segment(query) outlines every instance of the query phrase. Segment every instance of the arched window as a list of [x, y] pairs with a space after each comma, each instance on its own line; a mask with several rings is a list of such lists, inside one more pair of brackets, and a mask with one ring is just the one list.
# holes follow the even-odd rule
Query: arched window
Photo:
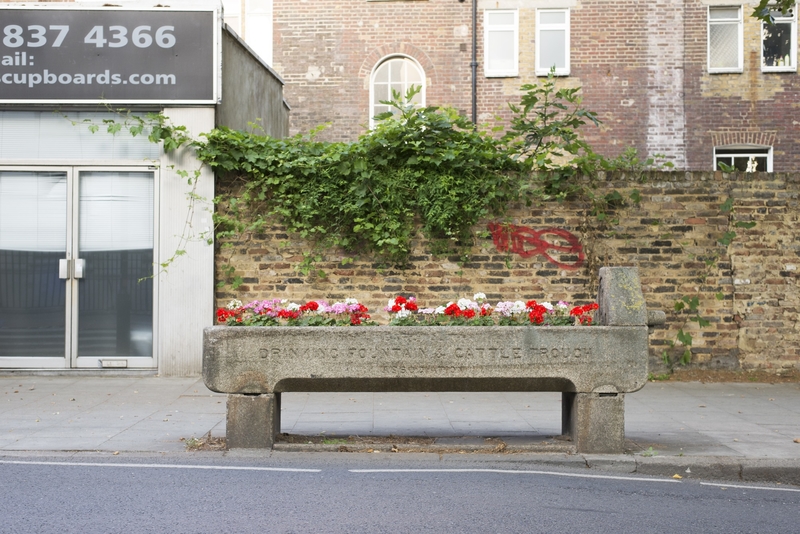
[[391, 100], [392, 91], [399, 93], [403, 99], [410, 86], [421, 86], [421, 91], [415, 95], [412, 101], [421, 106], [425, 106], [425, 79], [423, 70], [417, 62], [410, 58], [403, 56], [393, 56], [385, 59], [376, 66], [372, 73], [370, 87], [370, 127], [374, 126], [374, 117], [379, 114], [394, 109], [380, 102]]

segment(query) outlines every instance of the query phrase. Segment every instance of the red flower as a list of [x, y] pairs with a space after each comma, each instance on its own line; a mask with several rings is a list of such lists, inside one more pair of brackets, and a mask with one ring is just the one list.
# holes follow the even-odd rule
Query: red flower
[[529, 318], [532, 324], [542, 324], [544, 321], [544, 317], [548, 310], [543, 305], [535, 304], [535, 301], [530, 301], [534, 303], [529, 314]]
[[476, 314], [474, 309], [468, 309], [463, 311], [463, 316], [470, 319], [475, 317]]
[[391, 311], [395, 313], [399, 312], [402, 310], [402, 306], [396, 304], [392, 306]]
[[319, 306], [317, 302], [315, 301], [310, 301], [300, 307], [300, 312], [309, 311], [314, 311], [318, 310]]
[[395, 305], [399, 305], [401, 306], [407, 302], [407, 299], [401, 296], [397, 296], [394, 301], [395, 303]]
[[407, 301], [405, 304], [405, 309], [409, 311], [416, 311], [419, 309], [414, 301]]
[[300, 317], [300, 312], [298, 311], [292, 311], [284, 309], [283, 309], [278, 312], [278, 316], [279, 318], [288, 319], [296, 319]]
[[526, 303], [526, 308], [531, 309], [533, 309], [536, 305], [537, 307], [537, 303], [535, 300], [531, 300]]
[[[226, 308], [219, 308], [216, 313], [218, 322], [223, 323], [227, 322], [228, 319], [235, 317], [239, 314], [239, 310], [230, 310]], [[241, 322], [241, 317], [237, 319]]]
[[462, 311], [461, 310], [456, 303], [453, 303], [448, 306], [447, 307], [444, 312], [445, 315], [457, 317], [462, 315]]

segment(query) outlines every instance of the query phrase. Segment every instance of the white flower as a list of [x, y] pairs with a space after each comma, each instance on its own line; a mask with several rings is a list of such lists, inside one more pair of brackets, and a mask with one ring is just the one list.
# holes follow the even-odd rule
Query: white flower
[[236, 299], [234, 299], [230, 301], [226, 307], [229, 310], [233, 310], [239, 308], [243, 306], [243, 304], [240, 300]]
[[474, 295], [473, 298], [475, 301], [479, 301], [479, 302], [486, 299], [486, 295], [484, 293], [480, 292]]
[[553, 311], [554, 307], [551, 303], [547, 302], [540, 303], [540, 304], [549, 311]]
[[301, 306], [300, 305], [296, 303], [291, 302], [286, 305], [286, 309], [289, 311], [299, 311], [299, 310]]
[[[434, 314], [439, 315], [440, 315], [444, 314], [446, 307], [444, 306], [440, 306], [434, 309]], [[451, 304], [453, 303], [449, 303], [448, 306]]]
[[511, 313], [513, 314], [517, 314], [524, 313], [526, 310], [526, 305], [524, 302], [520, 301], [515, 301], [511, 309]]
[[353, 298], [346, 298], [345, 300], [345, 304], [348, 305], [353, 305], [358, 304], [358, 303], [357, 299]]
[[403, 318], [408, 316], [411, 315], [411, 311], [407, 310], [404, 308], [402, 309], [396, 313], [396, 317], [399, 318]]
[[393, 298], [388, 301], [387, 308], [389, 311], [395, 304], [395, 299]]

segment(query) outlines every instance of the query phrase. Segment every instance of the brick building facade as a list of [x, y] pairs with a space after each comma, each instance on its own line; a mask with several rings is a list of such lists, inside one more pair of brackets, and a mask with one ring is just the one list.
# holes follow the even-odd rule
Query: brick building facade
[[[518, 101], [521, 84], [536, 82], [545, 64], [566, 50], [561, 85], [582, 87], [585, 107], [598, 113], [603, 126], [586, 128], [586, 136], [598, 152], [613, 157], [632, 145], [643, 155], [664, 154], [681, 170], [713, 170], [716, 153], [723, 161], [743, 166], [751, 155], [757, 158], [759, 169], [780, 172], [795, 170], [800, 162], [800, 139], [797, 130], [800, 83], [797, 72], [796, 16], [779, 20], [778, 31], [766, 40], [766, 59], [762, 59], [762, 24], [750, 16], [753, 6], [714, 0], [668, 0], [661, 2], [590, 0], [477, 0], [477, 93], [478, 123], [491, 122], [496, 115], [508, 117], [507, 102]], [[311, 2], [273, 0], [273, 65], [286, 81], [285, 95], [292, 108], [292, 133], [305, 132], [320, 124], [331, 123], [321, 138], [332, 140], [351, 140], [365, 132], [370, 120], [375, 75], [383, 61], [403, 59], [424, 76], [426, 104], [451, 106], [471, 115], [472, 3], [453, 0], [322, 0]], [[746, 159], [732, 161], [739, 153]]]

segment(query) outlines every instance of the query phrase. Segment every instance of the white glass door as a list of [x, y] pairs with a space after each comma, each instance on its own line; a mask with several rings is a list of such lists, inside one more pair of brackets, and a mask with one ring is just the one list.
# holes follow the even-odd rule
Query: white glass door
[[64, 171], [0, 171], [0, 368], [154, 368], [154, 225], [155, 202], [154, 171], [133, 169], [119, 170], [70, 168]]
[[76, 342], [73, 346], [76, 367], [96, 367], [104, 365], [112, 367], [150, 367], [153, 360], [153, 317], [154, 183], [154, 172], [142, 172], [94, 170], [79, 170], [77, 189], [78, 222], [74, 230], [74, 275], [77, 285], [77, 311]]
[[0, 366], [15, 368], [66, 368], [69, 334], [67, 315], [69, 285], [65, 279], [64, 269], [67, 265], [69, 229], [68, 192], [71, 183], [68, 171], [0, 171]]

